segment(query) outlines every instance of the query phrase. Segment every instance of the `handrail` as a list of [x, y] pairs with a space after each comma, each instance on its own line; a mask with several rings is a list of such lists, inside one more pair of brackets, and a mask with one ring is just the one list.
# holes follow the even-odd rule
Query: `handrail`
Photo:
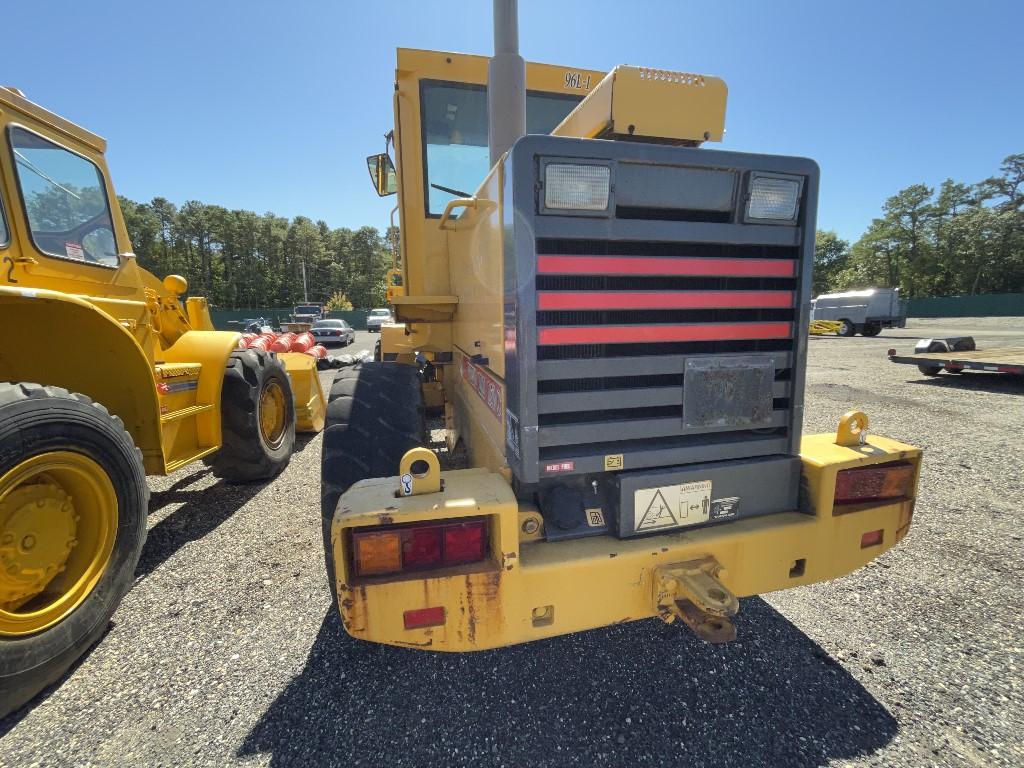
[[439, 221], [438, 228], [442, 230], [454, 231], [454, 227], [450, 227], [446, 226], [451, 217], [452, 211], [456, 208], [465, 208], [476, 209], [478, 200], [475, 196], [470, 198], [457, 198], [449, 201]]

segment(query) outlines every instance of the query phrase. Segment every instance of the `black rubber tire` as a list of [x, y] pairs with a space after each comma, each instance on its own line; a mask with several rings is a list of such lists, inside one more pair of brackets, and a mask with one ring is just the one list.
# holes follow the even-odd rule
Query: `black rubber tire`
[[[235, 483], [248, 483], [268, 480], [278, 475], [289, 463], [295, 445], [295, 407], [289, 378], [281, 361], [273, 354], [261, 350], [245, 349], [232, 352], [227, 362], [221, 397], [222, 421], [222, 447], [206, 460], [216, 477]], [[262, 435], [259, 425], [258, 406], [262, 392], [270, 383], [277, 383], [284, 391], [287, 425], [280, 441], [276, 446], [268, 444]]]
[[339, 498], [352, 484], [364, 479], [397, 475], [401, 457], [412, 448], [426, 444], [424, 409], [418, 369], [401, 364], [369, 362], [341, 370], [333, 382], [328, 401], [321, 459], [321, 497], [322, 529], [326, 567], [332, 596], [337, 599], [331, 543], [331, 525]]
[[844, 319], [840, 321], [843, 324], [837, 332], [837, 335], [843, 337], [853, 337], [856, 333], [856, 328], [855, 324], [848, 320]]
[[942, 370], [943, 370], [941, 366], [936, 366], [918, 365], [919, 371], [923, 374], [927, 376], [935, 377], [940, 375]]
[[118, 522], [110, 563], [89, 595], [72, 613], [50, 628], [26, 637], [0, 637], [0, 717], [15, 711], [55, 681], [102, 636], [118, 604], [132, 585], [135, 571], [145, 540], [149, 498], [142, 456], [118, 418], [84, 395], [36, 383], [0, 383], [0, 475], [31, 456], [51, 451], [68, 450], [87, 455], [105, 469], [118, 499]]
[[873, 337], [877, 336], [881, 333], [882, 327], [880, 323], [870, 323], [865, 325], [862, 331], [862, 335], [866, 337]]

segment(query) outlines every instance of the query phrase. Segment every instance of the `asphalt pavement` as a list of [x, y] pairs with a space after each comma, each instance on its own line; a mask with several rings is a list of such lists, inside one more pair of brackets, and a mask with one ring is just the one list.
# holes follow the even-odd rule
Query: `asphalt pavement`
[[[884, 359], [888, 346], [909, 352], [918, 336], [976, 333], [980, 344], [1024, 344], [1024, 320], [925, 321], [869, 339], [811, 338], [804, 431], [833, 431], [840, 415], [854, 406], [869, 413], [872, 431], [925, 447], [925, 464], [913, 528], [904, 543], [843, 580], [742, 600], [736, 643], [708, 646], [681, 628], [647, 620], [495, 651], [455, 655], [392, 648], [354, 641], [345, 634], [330, 603], [319, 540], [319, 437], [301, 438], [288, 471], [268, 485], [230, 486], [215, 481], [201, 465], [153, 479], [149, 536], [135, 583], [103, 639], [63, 681], [26, 709], [0, 723], [0, 765], [547, 766], [577, 765], [784, 766], [1024, 766], [1024, 626], [1024, 551], [1020, 511], [1024, 482], [1016, 449], [1024, 419], [1024, 383], [986, 373], [928, 378]], [[378, 336], [361, 332], [345, 353], [371, 347]]]

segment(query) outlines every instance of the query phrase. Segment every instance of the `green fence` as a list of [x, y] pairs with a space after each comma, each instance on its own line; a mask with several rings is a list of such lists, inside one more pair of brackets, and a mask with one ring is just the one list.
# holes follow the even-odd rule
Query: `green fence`
[[1020, 316], [1024, 316], [1024, 292], [1014, 294], [995, 294], [911, 299], [908, 303], [908, 316], [921, 318], [950, 317]]
[[[281, 322], [287, 322], [292, 313], [292, 308], [261, 308], [257, 309], [227, 310], [219, 309], [211, 310], [211, 316], [215, 327], [219, 330], [239, 330], [236, 324], [244, 319], [264, 317], [273, 327], [279, 327]], [[345, 320], [354, 328], [358, 330], [365, 330], [369, 310], [351, 310], [349, 311], [332, 311], [327, 314], [328, 318]]]

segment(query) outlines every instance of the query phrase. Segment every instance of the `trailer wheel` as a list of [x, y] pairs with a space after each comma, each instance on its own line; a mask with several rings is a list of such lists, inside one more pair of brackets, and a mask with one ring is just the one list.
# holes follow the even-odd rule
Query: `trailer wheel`
[[321, 496], [322, 530], [326, 565], [331, 593], [337, 597], [331, 541], [331, 525], [339, 498], [352, 484], [364, 479], [397, 475], [400, 459], [409, 449], [425, 444], [424, 408], [418, 369], [401, 364], [368, 362], [339, 372], [329, 393], [321, 461]]
[[856, 331], [855, 325], [849, 320], [844, 319], [840, 321], [841, 325], [837, 333], [840, 337], [851, 337], [855, 335]]
[[862, 335], [866, 337], [873, 337], [879, 335], [882, 329], [881, 323], [867, 323], [862, 330]]
[[130, 588], [145, 539], [149, 494], [141, 455], [119, 419], [84, 395], [31, 383], [0, 383], [0, 718], [22, 706], [58, 678], [102, 636], [117, 605]]
[[935, 376], [939, 376], [942, 370], [941, 366], [918, 365], [919, 371], [924, 375], [933, 377]]
[[222, 447], [206, 461], [216, 477], [235, 483], [245, 483], [272, 479], [289, 464], [295, 441], [295, 410], [290, 381], [283, 365], [275, 356], [261, 350], [235, 350], [228, 359], [222, 390], [221, 404], [222, 416]]

